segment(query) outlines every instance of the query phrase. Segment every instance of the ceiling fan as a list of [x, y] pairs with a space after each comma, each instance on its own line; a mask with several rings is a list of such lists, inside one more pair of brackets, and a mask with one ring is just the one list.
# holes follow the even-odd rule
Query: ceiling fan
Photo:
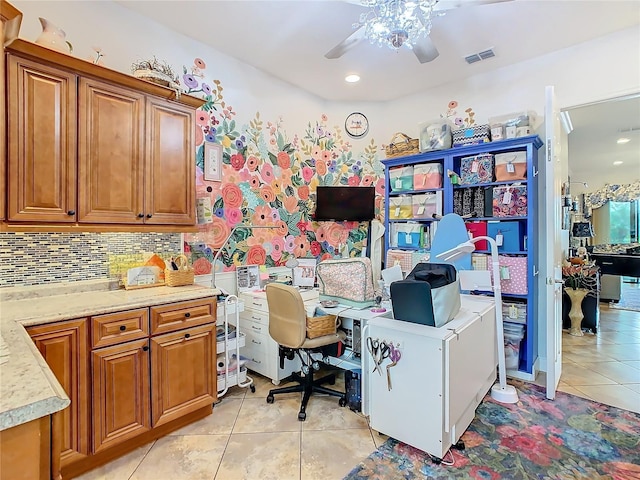
[[412, 50], [420, 63], [426, 63], [434, 60], [439, 56], [439, 52], [429, 36], [432, 17], [443, 15], [445, 11], [455, 8], [469, 6], [504, 2], [513, 0], [344, 0], [350, 3], [357, 4], [369, 9], [362, 13], [358, 22], [354, 23], [355, 31], [324, 55], [328, 59], [338, 59], [366, 38], [379, 46], [387, 46], [396, 50], [404, 46]]

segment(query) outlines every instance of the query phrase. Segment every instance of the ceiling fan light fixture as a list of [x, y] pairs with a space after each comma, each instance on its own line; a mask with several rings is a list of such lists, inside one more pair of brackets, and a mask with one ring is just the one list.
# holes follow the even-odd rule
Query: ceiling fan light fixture
[[629, 142], [630, 142], [631, 139], [627, 137], [621, 137], [617, 139], [617, 144], [625, 144]]
[[350, 74], [345, 77], [345, 81], [348, 83], [355, 83], [359, 81], [360, 80], [360, 76], [356, 74]]
[[362, 0], [362, 6], [370, 7], [368, 11], [362, 14], [358, 26], [364, 28], [366, 38], [373, 44], [379, 47], [386, 46], [396, 50], [405, 45], [411, 48], [415, 45], [417, 41], [429, 35], [431, 28], [431, 20], [434, 7], [438, 0]]

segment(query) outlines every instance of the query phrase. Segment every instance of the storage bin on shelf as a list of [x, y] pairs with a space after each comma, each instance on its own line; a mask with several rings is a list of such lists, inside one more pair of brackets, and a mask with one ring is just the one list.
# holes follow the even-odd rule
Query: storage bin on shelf
[[436, 192], [431, 192], [420, 194], [415, 194], [411, 197], [412, 205], [412, 214], [413, 218], [430, 219], [434, 218], [434, 215], [441, 216], [443, 212], [442, 201], [442, 191], [438, 191]]
[[395, 193], [405, 191], [413, 190], [413, 184], [414, 166], [400, 166], [398, 167], [394, 167], [389, 169], [390, 192]]
[[460, 185], [474, 185], [492, 182], [494, 177], [494, 155], [489, 153], [485, 153], [462, 158], [460, 168]]
[[394, 197], [389, 197], [389, 219], [410, 219], [413, 214], [412, 201], [411, 196], [405, 195], [402, 195]]
[[524, 337], [525, 326], [520, 324], [513, 324], [506, 322], [503, 325], [504, 332], [505, 358], [505, 365], [507, 369], [517, 369], [519, 365], [520, 344]]
[[526, 156], [526, 152], [522, 151], [503, 153], [495, 155], [495, 177], [496, 181], [508, 181], [525, 180], [527, 171]]
[[489, 221], [487, 227], [487, 236], [496, 239], [499, 252], [518, 252], [525, 249], [525, 244], [526, 230], [525, 226], [522, 222], [515, 220], [517, 221]]
[[423, 190], [441, 188], [443, 181], [443, 167], [441, 163], [426, 163], [413, 166], [413, 190]]
[[495, 186], [493, 190], [493, 216], [498, 217], [509, 217], [516, 216], [527, 217], [527, 186], [520, 183], [502, 186]]
[[452, 141], [453, 147], [468, 145], [475, 145], [490, 142], [490, 128], [489, 124], [483, 124], [481, 125], [476, 125], [459, 129], [452, 130]]

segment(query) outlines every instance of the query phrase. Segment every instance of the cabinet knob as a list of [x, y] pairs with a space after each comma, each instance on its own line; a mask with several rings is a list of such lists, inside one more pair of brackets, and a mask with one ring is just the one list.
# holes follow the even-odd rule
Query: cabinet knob
[[75, 215], [75, 211], [73, 210], [69, 210], [67, 213], [67, 215], [71, 216]]
[[188, 312], [186, 313], [185, 314], [185, 318], [190, 318], [191, 314]]
[[185, 336], [185, 338], [190, 338], [190, 334], [188, 333], [186, 333]]
[[148, 351], [149, 350], [149, 346], [146, 345], [142, 347], [143, 352], [144, 351]]
[[122, 325], [119, 327], [120, 331], [124, 331], [126, 330], [126, 326], [124, 325]]
[[142, 213], [140, 213], [136, 216], [139, 218], [144, 218], [144, 214]]
[[147, 214], [146, 217], [148, 218], [152, 218], [152, 214]]

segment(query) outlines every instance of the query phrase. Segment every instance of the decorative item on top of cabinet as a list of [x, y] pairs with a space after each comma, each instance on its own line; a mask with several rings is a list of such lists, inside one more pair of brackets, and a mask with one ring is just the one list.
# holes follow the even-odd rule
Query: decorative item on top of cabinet
[[72, 44], [66, 40], [66, 32], [45, 18], [38, 17], [42, 27], [42, 31], [36, 41], [36, 43], [45, 47], [64, 53], [69, 53], [73, 51]]

